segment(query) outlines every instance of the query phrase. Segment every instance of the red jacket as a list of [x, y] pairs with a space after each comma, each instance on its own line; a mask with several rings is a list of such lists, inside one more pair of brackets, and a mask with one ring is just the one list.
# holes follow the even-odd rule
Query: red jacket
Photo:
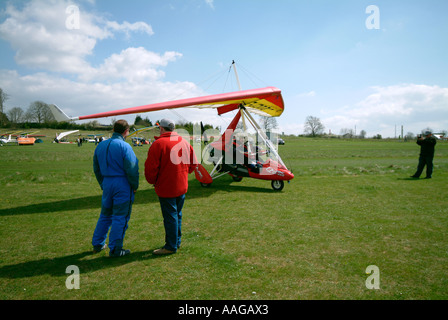
[[184, 139], [175, 132], [166, 132], [159, 137], [155, 137], [156, 139], [149, 149], [147, 159], [145, 163], [145, 177], [147, 181], [155, 186], [155, 191], [159, 197], [166, 198], [172, 198], [180, 196], [186, 193], [188, 189], [188, 174], [193, 172], [197, 165], [197, 160], [193, 149], [189, 142]]

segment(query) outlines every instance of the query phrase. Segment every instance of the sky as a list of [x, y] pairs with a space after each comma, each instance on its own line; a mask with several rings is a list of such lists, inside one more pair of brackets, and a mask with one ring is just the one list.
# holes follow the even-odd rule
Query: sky
[[[234, 59], [241, 90], [273, 86], [281, 89], [286, 111], [277, 119], [279, 133], [302, 135], [307, 116], [319, 117], [327, 133], [338, 134], [346, 128], [358, 133], [363, 129], [369, 137], [380, 134], [384, 137], [394, 137], [410, 132], [416, 134], [427, 128], [437, 132], [448, 129], [448, 1], [444, 0], [148, 0], [0, 0], [0, 87], [9, 97], [5, 104], [5, 111], [17, 106], [25, 110], [34, 101], [56, 104], [70, 116], [78, 116], [165, 101], [239, 90], [234, 71], [229, 69]], [[214, 110], [178, 109], [174, 111], [160, 111], [141, 115], [154, 121], [167, 117], [175, 121], [205, 122], [224, 129], [229, 121], [228, 116], [218, 116]], [[107, 125], [112, 120], [107, 118], [98, 120]], [[124, 117], [131, 122], [136, 118], [132, 115]]]

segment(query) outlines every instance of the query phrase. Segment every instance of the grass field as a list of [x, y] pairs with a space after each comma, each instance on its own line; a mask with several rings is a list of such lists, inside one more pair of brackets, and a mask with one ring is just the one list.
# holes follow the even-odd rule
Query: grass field
[[[108, 258], [106, 251], [96, 255], [91, 254], [91, 238], [100, 210], [101, 192], [92, 170], [93, 144], [55, 145], [47, 137], [44, 143], [28, 146], [0, 147], [0, 300], [27, 299], [270, 299], [274, 300], [321, 299], [448, 299], [448, 200], [447, 193], [448, 171], [448, 143], [439, 142], [436, 147], [435, 168], [432, 180], [415, 180], [407, 178], [416, 171], [419, 149], [415, 142], [290, 138], [279, 149], [285, 163], [294, 171], [295, 179], [280, 192], [273, 192], [269, 182], [249, 179], [234, 183], [230, 177], [219, 178], [210, 188], [202, 188], [192, 174], [184, 211], [182, 247], [176, 255], [156, 257], [150, 253], [164, 244], [164, 233], [159, 203], [152, 186], [148, 185], [143, 176], [147, 147], [134, 148], [140, 161], [141, 187], [138, 191], [124, 245], [132, 251], [130, 256], [117, 259]], [[76, 265], [80, 271], [80, 290], [66, 289], [66, 267]], [[366, 289], [366, 267], [376, 265], [380, 271], [380, 290]]]

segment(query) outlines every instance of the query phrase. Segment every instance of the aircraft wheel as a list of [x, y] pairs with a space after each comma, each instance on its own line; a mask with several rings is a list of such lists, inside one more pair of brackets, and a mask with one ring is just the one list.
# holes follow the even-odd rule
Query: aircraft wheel
[[211, 184], [210, 182], [210, 184], [204, 183], [200, 183], [202, 187], [207, 188], [209, 188]]
[[271, 183], [272, 188], [276, 191], [280, 191], [282, 190], [284, 186], [284, 182], [281, 180], [273, 180]]
[[233, 181], [237, 182], [241, 182], [243, 178], [242, 177], [232, 176]]

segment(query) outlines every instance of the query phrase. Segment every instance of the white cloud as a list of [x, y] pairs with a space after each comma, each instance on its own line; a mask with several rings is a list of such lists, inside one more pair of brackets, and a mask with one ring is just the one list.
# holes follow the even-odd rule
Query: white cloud
[[[4, 12], [6, 18], [0, 25], [0, 38], [7, 40], [16, 51], [15, 62], [24, 66], [39, 69], [35, 72], [24, 76], [15, 70], [0, 70], [0, 86], [9, 96], [5, 107], [21, 107], [25, 110], [31, 102], [38, 100], [59, 105], [69, 116], [77, 116], [164, 101], [204, 95], [204, 92], [191, 82], [172, 82], [164, 81], [165, 73], [162, 68], [182, 57], [181, 53], [170, 51], [161, 54], [150, 51], [142, 47], [125, 49], [117, 53], [112, 53], [97, 66], [93, 66], [88, 62], [87, 57], [94, 54], [97, 42], [104, 39], [113, 38], [116, 32], [144, 32], [149, 35], [153, 33], [152, 28], [144, 22], [132, 23], [128, 22], [120, 23], [106, 20], [101, 16], [88, 13], [80, 10], [80, 18], [79, 29], [66, 28], [66, 8], [72, 4], [68, 1], [50, 1], [36, 0], [29, 2], [20, 10], [10, 4]], [[199, 119], [200, 115], [190, 111], [182, 116], [196, 115]], [[182, 117], [181, 111], [178, 117]]]
[[7, 103], [8, 107], [18, 106], [26, 109], [32, 101], [39, 100], [59, 105], [65, 112], [71, 116], [87, 115], [92, 113], [142, 105], [169, 100], [184, 98], [204, 94], [192, 82], [179, 82], [173, 83], [169, 82], [149, 81], [139, 85], [126, 81], [109, 84], [98, 82], [91, 83], [75, 81], [44, 73], [37, 73], [30, 75], [22, 76], [16, 71], [10, 71], [0, 70], [0, 85], [9, 96]]
[[142, 31], [152, 36], [153, 32], [151, 26], [143, 22], [130, 23], [126, 21], [120, 24], [114, 21], [109, 21], [100, 16], [96, 16], [79, 8], [75, 28], [68, 28], [66, 23], [68, 19], [74, 19], [73, 12], [66, 9], [73, 5], [70, 1], [44, 0], [36, 0], [26, 3], [22, 10], [18, 10], [13, 4], [8, 4], [4, 13], [7, 18], [0, 26], [0, 38], [8, 41], [16, 52], [15, 60], [20, 65], [38, 69], [60, 72], [77, 73], [90, 67], [85, 60], [92, 53], [98, 41], [113, 37], [115, 32], [124, 32], [128, 37], [130, 32]]
[[138, 31], [143, 32], [149, 35], [153, 35], [154, 33], [151, 26], [150, 26], [144, 22], [140, 22], [132, 23], [132, 24], [126, 21], [121, 24], [118, 23], [114, 21], [107, 21], [106, 24], [107, 27], [112, 30], [119, 31], [126, 33], [127, 36], [129, 36], [131, 31], [133, 32], [137, 32]]
[[371, 88], [374, 92], [361, 101], [352, 106], [346, 106], [332, 111], [326, 110], [327, 116], [322, 119], [327, 128], [332, 128], [333, 133], [339, 133], [339, 129], [357, 127], [357, 131], [364, 129], [371, 135], [379, 133], [385, 136], [394, 137], [396, 126], [400, 128], [402, 124], [407, 132], [409, 131], [417, 133], [424, 128], [429, 126], [435, 130], [443, 130], [448, 128], [448, 88], [442, 88], [438, 86], [434, 86], [417, 84], [401, 84], [391, 86], [381, 87], [379, 86]]
[[386, 116], [395, 119], [411, 120], [410, 119], [418, 120], [417, 116], [426, 114], [431, 119], [438, 118], [444, 115], [448, 115], [448, 110], [446, 107], [448, 103], [448, 88], [441, 88], [437, 86], [410, 84], [397, 85], [385, 87], [373, 87], [374, 93], [370, 95], [356, 105], [352, 112], [354, 117], [362, 119], [367, 118], [371, 120], [385, 117]]
[[164, 72], [157, 68], [165, 66], [170, 62], [173, 62], [178, 58], [182, 57], [182, 54], [175, 52], [166, 52], [162, 55], [149, 51], [142, 47], [137, 48], [128, 48], [117, 54], [113, 54], [105, 60], [103, 64], [97, 68], [90, 68], [83, 73], [80, 78], [86, 81], [95, 80], [105, 80], [109, 81], [114, 80], [116, 81], [122, 79], [133, 82], [150, 80], [152, 81], [161, 79], [165, 76]]

